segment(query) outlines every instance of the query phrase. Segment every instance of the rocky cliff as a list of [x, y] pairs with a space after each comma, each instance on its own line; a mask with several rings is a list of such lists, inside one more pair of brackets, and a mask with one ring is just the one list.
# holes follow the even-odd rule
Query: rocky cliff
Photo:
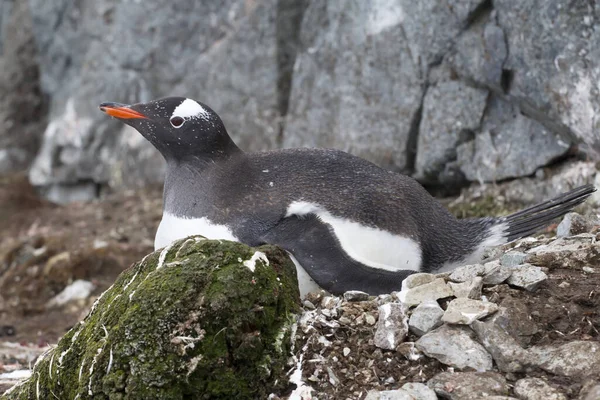
[[462, 185], [471, 181], [494, 181], [529, 175], [569, 154], [575, 144], [589, 153], [599, 144], [600, 108], [600, 9], [591, 3], [564, 0], [516, 2], [507, 0], [429, 1], [388, 0], [327, 2], [308, 0], [149, 1], [140, 2], [0, 0], [0, 63], [5, 66], [0, 78], [3, 99], [0, 107], [1, 170], [31, 166], [30, 178], [50, 198], [61, 202], [95, 197], [104, 187], [129, 187], [162, 180], [163, 164], [159, 156], [137, 133], [99, 115], [96, 105], [103, 101], [138, 102], [166, 95], [183, 95], [206, 102], [222, 116], [232, 136], [244, 149], [257, 150], [286, 146], [324, 146], [341, 148], [394, 170], [412, 174], [426, 184]]

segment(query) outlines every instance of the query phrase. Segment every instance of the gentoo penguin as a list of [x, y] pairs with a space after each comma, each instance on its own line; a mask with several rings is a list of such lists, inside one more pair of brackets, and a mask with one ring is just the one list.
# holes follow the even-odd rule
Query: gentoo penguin
[[361, 290], [374, 295], [400, 290], [402, 280], [412, 273], [446, 271], [460, 265], [479, 261], [485, 248], [506, 243], [533, 233], [582, 202], [596, 189], [591, 185], [579, 187], [554, 199], [505, 217], [457, 220], [418, 183], [410, 177], [382, 169], [368, 161], [341, 151], [328, 149], [288, 149], [246, 154], [233, 142], [219, 116], [206, 105], [188, 98], [169, 97], [145, 103], [130, 105], [103, 102], [101, 110], [135, 128], [160, 151], [167, 163], [164, 191], [163, 216], [155, 238], [155, 249], [169, 245], [173, 241], [196, 233], [211, 239], [232, 240], [255, 246], [267, 243], [278, 245], [289, 252], [297, 266], [302, 295], [319, 286], [335, 294], [351, 290]]

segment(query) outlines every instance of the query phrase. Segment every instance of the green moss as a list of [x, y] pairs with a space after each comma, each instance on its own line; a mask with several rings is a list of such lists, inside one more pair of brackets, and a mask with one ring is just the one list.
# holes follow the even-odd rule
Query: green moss
[[[176, 243], [163, 254], [163, 264], [159, 267], [161, 255], [155, 252], [123, 273], [109, 290], [103, 294], [87, 317], [63, 337], [55, 348], [37, 364], [30, 379], [2, 399], [35, 399], [39, 388], [39, 398], [103, 399], [107, 398], [152, 399], [222, 399], [266, 398], [269, 393], [286, 383], [284, 376], [289, 344], [289, 334], [294, 312], [298, 311], [299, 297], [294, 266], [283, 251], [271, 245], [253, 249], [239, 243], [198, 239], [187, 239]], [[269, 266], [258, 260], [253, 271], [242, 263], [249, 260], [257, 250], [267, 254]]]

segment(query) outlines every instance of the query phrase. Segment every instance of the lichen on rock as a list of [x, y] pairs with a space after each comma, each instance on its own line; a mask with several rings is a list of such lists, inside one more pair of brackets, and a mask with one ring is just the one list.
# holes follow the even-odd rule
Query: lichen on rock
[[[53, 398], [86, 399], [174, 399], [201, 398], [222, 399], [266, 398], [268, 394], [287, 385], [284, 373], [289, 352], [291, 328], [300, 301], [294, 266], [284, 251], [270, 245], [254, 249], [239, 243], [192, 237], [177, 242], [166, 248], [150, 254], [121, 274], [113, 286], [100, 296], [85, 319], [79, 322], [59, 341], [58, 345], [38, 360], [29, 379], [5, 393], [2, 399], [49, 399]], [[253, 268], [247, 267], [249, 260], [253, 260]]]

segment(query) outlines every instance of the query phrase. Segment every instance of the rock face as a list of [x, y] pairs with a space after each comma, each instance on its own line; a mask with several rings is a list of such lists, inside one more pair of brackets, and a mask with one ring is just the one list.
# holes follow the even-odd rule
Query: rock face
[[214, 398], [266, 398], [270, 391], [287, 382], [284, 378], [288, 356], [292, 321], [299, 302], [295, 268], [284, 252], [271, 246], [253, 249], [238, 243], [211, 241], [194, 236], [151, 254], [122, 274], [111, 288], [101, 295], [86, 318], [69, 331], [54, 348], [38, 359], [30, 378], [14, 388], [2, 398], [9, 399], [36, 398], [83, 398], [100, 397], [141, 399]]
[[30, 12], [27, 2], [23, 1], [9, 1], [1, 0], [0, 5], [0, 138], [0, 173], [22, 170], [28, 167], [37, 151], [46, 121], [46, 99], [40, 92], [39, 70], [36, 45], [32, 31], [32, 24]]
[[[0, 111], [0, 170], [29, 167], [45, 125], [42, 143], [29, 178], [53, 200], [61, 202], [95, 197], [104, 187], [121, 188], [161, 181], [164, 167], [159, 154], [134, 131], [98, 113], [97, 106], [102, 101], [138, 102], [167, 95], [184, 95], [207, 103], [221, 115], [234, 139], [246, 150], [296, 146], [336, 147], [368, 159], [383, 167], [408, 173], [427, 184], [463, 185], [471, 181], [489, 181], [528, 176], [565, 155], [573, 143], [583, 142], [581, 149], [600, 148], [600, 88], [598, 10], [583, 2], [574, 6], [567, 0], [549, 2], [537, 0], [513, 6], [511, 1], [470, 0], [450, 3], [435, 0], [422, 5], [406, 0], [340, 3], [309, 0], [228, 0], [218, 4], [205, 0], [199, 2], [152, 0], [144, 2], [41, 0], [20, 1], [1, 0], [0, 45], [0, 90], [3, 94]], [[44, 123], [49, 108], [49, 125]]]

